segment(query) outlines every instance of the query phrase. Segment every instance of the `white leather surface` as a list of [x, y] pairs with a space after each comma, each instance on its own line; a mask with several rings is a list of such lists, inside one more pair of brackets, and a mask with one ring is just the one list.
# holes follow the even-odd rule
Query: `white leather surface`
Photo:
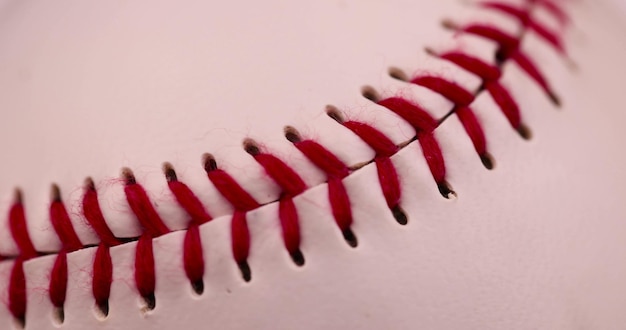
[[[56, 251], [60, 246], [47, 217], [51, 183], [58, 183], [83, 243], [98, 242], [78, 212], [82, 181], [89, 175], [96, 179], [106, 219], [118, 237], [136, 236], [140, 229], [123, 196], [120, 168], [131, 167], [171, 229], [184, 229], [188, 220], [172, 199], [160, 168], [164, 161], [172, 162], [181, 180], [190, 186], [216, 219], [201, 228], [207, 266], [205, 294], [195, 297], [182, 269], [182, 230], [154, 240], [157, 269], [156, 310], [144, 313], [133, 280], [134, 242], [112, 249], [115, 273], [108, 319], [96, 319], [90, 281], [94, 248], [69, 255], [70, 275], [64, 328], [265, 329], [622, 329], [626, 323], [626, 207], [623, 203], [626, 161], [620, 142], [624, 140], [621, 79], [626, 73], [623, 17], [603, 2], [575, 2], [568, 6], [576, 24], [565, 35], [577, 72], [532, 33], [526, 35], [522, 48], [537, 62], [563, 100], [563, 108], [557, 110], [530, 79], [514, 65], [506, 64], [503, 81], [521, 105], [522, 115], [534, 134], [531, 142], [518, 138], [488, 95], [481, 95], [473, 107], [484, 127], [497, 169], [485, 171], [457, 118], [451, 116], [436, 132], [448, 166], [448, 179], [459, 198], [445, 201], [439, 194], [417, 144], [410, 145], [393, 158], [402, 181], [402, 206], [410, 217], [405, 228], [394, 221], [384, 201], [374, 167], [368, 165], [345, 180], [351, 198], [359, 246], [353, 250], [343, 241], [331, 215], [323, 176], [283, 137], [283, 126], [291, 125], [325, 145], [350, 165], [372, 158], [372, 150], [324, 114], [325, 105], [335, 105], [350, 117], [371, 123], [399, 143], [414, 135], [410, 127], [360, 95], [360, 88], [368, 84], [384, 95], [400, 94], [417, 101], [439, 118], [452, 108], [450, 102], [422, 88], [410, 87], [388, 77], [387, 69], [392, 66], [411, 72], [433, 72], [475, 89], [480, 82], [462, 70], [424, 54], [424, 46], [445, 49], [458, 47], [487, 58], [494, 46], [471, 36], [455, 39], [439, 25], [442, 18], [454, 18], [461, 22], [492, 21], [513, 32], [520, 28], [508, 18], [478, 10], [458, 1], [315, 1], [306, 3], [275, 0], [261, 5], [238, 1], [217, 4], [164, 1], [54, 2], [3, 2], [0, 11], [0, 104], [5, 118], [0, 123], [0, 147], [3, 163], [0, 173], [0, 228], [5, 228], [14, 187], [23, 189], [30, 233], [39, 251]], [[200, 158], [207, 151], [262, 203], [275, 200], [280, 191], [240, 145], [250, 136], [294, 167], [312, 189], [295, 199], [300, 217], [306, 266], [295, 267], [283, 247], [275, 202], [250, 213], [252, 282], [244, 283], [230, 252], [230, 207], [207, 180]], [[47, 288], [53, 256], [35, 259], [26, 264], [29, 298], [26, 324], [29, 329], [55, 328]], [[0, 230], [0, 255], [17, 253], [7, 230]], [[0, 290], [4, 293], [11, 262], [0, 263]], [[0, 308], [1, 327], [13, 326], [5, 307]]]

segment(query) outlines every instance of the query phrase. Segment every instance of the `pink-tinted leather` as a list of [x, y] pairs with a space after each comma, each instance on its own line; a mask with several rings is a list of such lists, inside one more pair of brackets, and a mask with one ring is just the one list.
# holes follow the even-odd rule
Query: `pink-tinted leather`
[[[626, 76], [623, 14], [604, 1], [560, 1], [574, 23], [563, 28], [546, 9], [534, 8], [532, 16], [563, 38], [569, 58], [565, 58], [533, 31], [524, 34], [520, 49], [534, 61], [559, 96], [563, 106], [556, 108], [538, 84], [510, 60], [504, 64], [501, 82], [518, 103], [524, 123], [532, 132], [532, 140], [522, 139], [487, 92], [481, 92], [471, 106], [482, 128], [496, 168], [486, 171], [460, 120], [452, 115], [433, 131], [446, 163], [446, 180], [457, 194], [450, 199], [442, 198], [419, 143], [413, 142], [391, 157], [402, 190], [399, 204], [409, 219], [404, 227], [395, 220], [383, 193], [375, 163], [368, 163], [342, 180], [350, 202], [356, 248], [349, 247], [338, 228], [328, 196], [327, 175], [283, 136], [286, 124], [328, 149], [344, 164], [357, 167], [374, 159], [376, 152], [355, 134], [325, 114], [330, 104], [346, 118], [370, 124], [398, 145], [414, 137], [415, 129], [390, 111], [362, 96], [362, 87], [369, 86], [383, 99], [398, 95], [416, 103], [441, 120], [455, 105], [434, 91], [389, 77], [389, 68], [399, 68], [411, 76], [440, 76], [472, 91], [480, 87], [481, 79], [450, 62], [425, 53], [424, 49], [465, 51], [494, 65], [495, 44], [480, 38], [443, 29], [444, 18], [459, 24], [486, 22], [516, 35], [523, 27], [509, 16], [456, 0], [216, 2], [122, 1], [91, 2], [64, 0], [52, 2], [0, 1], [0, 153], [0, 255], [10, 258], [0, 262], [0, 298], [4, 301], [18, 250], [8, 226], [16, 186], [22, 191], [28, 232], [37, 251], [53, 253], [23, 261], [27, 295], [26, 329], [46, 329], [58, 327], [49, 287], [52, 269], [62, 244], [49, 217], [55, 183], [81, 243], [97, 245], [100, 240], [80, 211], [85, 177], [93, 178], [104, 220], [117, 238], [137, 238], [143, 230], [126, 197], [122, 167], [131, 169], [169, 232], [151, 240], [155, 273], [155, 310], [148, 310], [135, 284], [136, 240], [110, 248], [113, 271], [107, 318], [98, 314], [92, 288], [95, 246], [68, 253], [64, 329], [174, 328], [187, 329], [619, 329], [626, 323], [626, 206], [623, 202], [626, 161], [622, 147], [624, 122], [622, 77]], [[294, 198], [305, 265], [297, 267], [284, 245], [279, 214], [280, 187], [242, 146], [248, 137], [296, 171], [309, 189]], [[263, 207], [245, 213], [250, 239], [248, 263], [253, 275], [246, 283], [233, 256], [231, 229], [234, 208], [210, 181], [202, 165], [207, 152]], [[162, 163], [168, 162], [214, 219], [198, 226], [204, 258], [204, 292], [196, 295], [187, 277], [183, 250], [189, 217], [169, 188]], [[16, 327], [8, 307], [0, 305], [0, 329]], [[525, 0], [507, 1], [520, 6]]]

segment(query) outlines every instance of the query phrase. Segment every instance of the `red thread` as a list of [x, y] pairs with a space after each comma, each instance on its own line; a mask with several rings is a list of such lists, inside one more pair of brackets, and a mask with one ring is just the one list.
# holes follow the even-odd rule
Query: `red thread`
[[472, 24], [460, 29], [462, 31], [489, 39], [499, 44], [501, 60], [504, 61], [508, 59], [511, 59], [537, 83], [551, 99], [556, 105], [560, 104], [560, 101], [549, 85], [547, 81], [537, 67], [528, 56], [519, 49], [519, 40], [494, 27], [478, 24]]
[[344, 126], [352, 131], [375, 151], [378, 157], [390, 157], [396, 153], [399, 149], [393, 142], [382, 133], [374, 128], [366, 124], [354, 121], [347, 121], [342, 123]]
[[349, 174], [349, 168], [333, 154], [319, 144], [311, 140], [305, 140], [294, 143], [294, 145], [310, 160], [318, 167], [326, 173], [329, 178], [337, 178], [341, 179], [345, 177]]
[[207, 173], [210, 180], [219, 192], [233, 205], [236, 210], [247, 211], [260, 207], [260, 204], [247, 192], [227, 173], [220, 169], [215, 169], [208, 172]]
[[36, 251], [28, 233], [25, 216], [24, 208], [21, 202], [17, 202], [12, 205], [9, 214], [9, 223], [12, 236], [20, 252], [20, 256], [25, 260], [33, 258], [39, 254]]
[[349, 168], [328, 150], [319, 144], [311, 140], [304, 140], [293, 143], [304, 155], [327, 174], [328, 182], [328, 191], [331, 208], [334, 218], [340, 230], [344, 233], [349, 230], [352, 223], [352, 215], [349, 197], [343, 183], [342, 179], [349, 174]]
[[503, 87], [499, 81], [501, 77], [500, 69], [485, 62], [475, 57], [459, 52], [449, 52], [437, 55], [441, 58], [447, 60], [476, 75], [482, 79], [484, 86], [490, 94], [498, 106], [504, 114], [513, 128], [520, 131], [522, 124], [520, 111], [518, 105], [508, 91]]
[[231, 223], [231, 238], [233, 243], [232, 246], [233, 254], [234, 258], [237, 263], [242, 263], [246, 262], [249, 255], [250, 243], [250, 236], [246, 218], [246, 214], [247, 213], [235, 210]]
[[542, 24], [532, 18], [528, 11], [517, 8], [509, 4], [495, 1], [486, 1], [479, 4], [481, 7], [494, 10], [508, 15], [517, 19], [524, 26], [534, 31], [542, 38], [561, 53], [566, 54], [563, 44], [557, 35], [553, 32], [549, 30]]
[[307, 188], [306, 185], [299, 175], [290, 167], [286, 165], [283, 161], [272, 155], [263, 153], [252, 155], [258, 163], [264, 168], [266, 172], [282, 189], [284, 191], [291, 196], [295, 196], [303, 192]]
[[387, 204], [390, 209], [396, 208], [399, 203], [401, 195], [400, 185], [398, 176], [390, 157], [396, 153], [399, 149], [391, 140], [382, 133], [374, 128], [366, 124], [354, 121], [347, 121], [342, 124], [353, 132], [369, 145], [376, 153], [375, 162], [381, 188]]
[[108, 306], [108, 300], [109, 300], [112, 281], [113, 268], [112, 261], [110, 254], [109, 247], [106, 243], [102, 242], [98, 247], [95, 254], [93, 266], [92, 287], [92, 292], [95, 300], [98, 306]]
[[439, 77], [429, 76], [420, 76], [411, 80], [411, 83], [425, 87], [435, 92], [440, 94], [455, 104], [454, 112], [461, 122], [472, 142], [477, 153], [483, 158], [486, 154], [486, 140], [481, 126], [470, 107], [470, 104], [474, 102], [474, 95], [457, 84]]
[[284, 243], [287, 250], [291, 255], [296, 254], [299, 250], [300, 243], [301, 239], [299, 226], [298, 215], [297, 211], [292, 199], [288, 194], [279, 200], [279, 217], [281, 225]]
[[150, 301], [154, 299], [154, 293], [156, 284], [154, 256], [153, 251], [152, 238], [149, 233], [143, 233], [137, 242], [135, 260], [135, 283], [140, 295], [146, 299], [146, 301]]
[[569, 16], [565, 12], [564, 10], [560, 8], [557, 4], [550, 0], [529, 0], [530, 2], [541, 5], [557, 19], [562, 26], [565, 26], [569, 24], [570, 20]]
[[67, 257], [65, 249], [61, 249], [58, 253], [55, 261], [51, 271], [51, 275], [49, 285], [49, 296], [51, 301], [54, 306], [58, 308], [62, 308], [64, 304], [66, 297], [67, 284], [68, 280]]
[[181, 207], [190, 215], [192, 223], [200, 225], [209, 221], [212, 219], [208, 212], [207, 212], [198, 198], [193, 193], [188, 187], [188, 186], [181, 182], [176, 180], [177, 181], [169, 181], [168, 185], [171, 191], [175, 197]]
[[133, 182], [130, 182], [125, 185], [124, 189], [128, 203], [130, 207], [144, 229], [148, 233], [153, 237], [157, 237], [167, 233], [170, 231], [160, 217], [150, 201], [146, 192], [141, 185]]
[[109, 246], [114, 246], [120, 243], [118, 239], [114, 235], [105, 220], [100, 207], [96, 190], [91, 180], [90, 179], [85, 188], [82, 203], [82, 213], [90, 225], [94, 230], [102, 242], [106, 243]]
[[23, 266], [24, 257], [18, 257], [14, 262], [10, 277], [10, 283], [8, 289], [9, 301], [8, 303], [10, 311], [14, 317], [22, 323], [24, 323], [26, 310], [26, 281]]
[[68, 252], [75, 251], [81, 249], [83, 245], [73, 227], [66, 209], [62, 202], [59, 200], [53, 200], [50, 206], [50, 218], [52, 225], [61, 241], [63, 248]]
[[192, 222], [185, 233], [183, 254], [184, 268], [186, 274], [191, 283], [201, 283], [204, 275], [205, 263], [203, 255], [201, 238], [199, 233], [198, 224], [193, 222]]
[[249, 269], [247, 266], [247, 259], [249, 254], [250, 244], [250, 237], [246, 217], [246, 212], [260, 207], [260, 204], [247, 192], [227, 173], [220, 169], [215, 168], [207, 171], [208, 176], [210, 180], [221, 194], [236, 208], [231, 221], [231, 235], [233, 256], [242, 271], [242, 275], [247, 282], [250, 278]]
[[379, 101], [378, 104], [390, 110], [398, 115], [414, 127], [425, 158], [435, 181], [439, 185], [444, 184], [446, 172], [444, 158], [438, 143], [434, 137], [433, 132], [438, 125], [434, 118], [427, 113], [424, 109], [404, 99], [397, 97], [393, 97]]
[[306, 189], [306, 185], [299, 175], [292, 169], [282, 161], [273, 155], [262, 153], [256, 153], [252, 155], [258, 163], [264, 168], [266, 172], [282, 189], [283, 193], [279, 201], [279, 217], [285, 246], [290, 255], [294, 256], [299, 252], [300, 240], [299, 222], [298, 215], [292, 197], [300, 194]]
[[387, 204], [390, 209], [395, 209], [398, 205], [400, 200], [401, 194], [399, 179], [395, 168], [390, 158], [386, 157], [377, 157], [375, 161], [380, 184]]
[[328, 191], [332, 212], [337, 224], [342, 231], [345, 231], [349, 230], [352, 223], [352, 215], [349, 197], [341, 179], [340, 178], [330, 177], [328, 181]]
[[411, 83], [425, 87], [443, 96], [458, 107], [466, 107], [473, 103], [475, 98], [473, 94], [457, 84], [439, 77], [431, 76], [419, 76], [414, 78], [410, 81]]

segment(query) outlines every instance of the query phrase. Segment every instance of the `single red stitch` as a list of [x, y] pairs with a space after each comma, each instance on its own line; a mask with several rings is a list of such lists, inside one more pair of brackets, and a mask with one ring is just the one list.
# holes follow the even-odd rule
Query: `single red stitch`
[[207, 172], [209, 179], [220, 193], [233, 205], [236, 210], [247, 211], [260, 207], [260, 204], [247, 192], [227, 173], [223, 170], [219, 169], [215, 169]]
[[108, 244], [102, 241], [98, 246], [94, 257], [92, 281], [92, 292], [97, 305], [102, 309], [104, 309], [105, 315], [108, 310], [108, 304], [112, 282], [113, 266]]
[[442, 78], [434, 76], [424, 75], [426, 76], [418, 76], [409, 81], [412, 83], [429, 89], [443, 96], [458, 107], [465, 107], [470, 105], [474, 102], [475, 98], [473, 94], [457, 84]]
[[62, 202], [58, 199], [55, 198], [50, 205], [50, 219], [54, 229], [61, 241], [63, 248], [68, 252], [75, 251], [81, 249], [83, 245], [73, 227], [66, 209]]
[[234, 259], [239, 264], [247, 262], [249, 254], [250, 246], [250, 236], [246, 218], [246, 213], [241, 211], [236, 210], [233, 215], [231, 223], [231, 237], [233, 244], [232, 246]]
[[62, 308], [64, 304], [66, 298], [66, 294], [68, 279], [67, 252], [64, 247], [58, 252], [54, 263], [51, 271], [51, 275], [49, 285], [49, 296], [51, 301], [54, 306], [58, 308]]
[[207, 212], [198, 198], [183, 182], [175, 180], [173, 181], [168, 181], [168, 185], [172, 193], [181, 207], [187, 212], [191, 218], [191, 222], [198, 225], [208, 222], [212, 219], [208, 212]]
[[291, 196], [287, 195], [280, 199], [279, 204], [279, 217], [281, 225], [284, 243], [288, 252], [293, 256], [299, 252], [301, 239], [299, 226], [298, 215], [297, 211]]
[[338, 226], [344, 232], [349, 230], [352, 223], [352, 215], [349, 197], [341, 179], [336, 177], [330, 177], [328, 181], [328, 191], [332, 212]]
[[559, 37], [555, 33], [551, 31], [542, 24], [533, 19], [528, 11], [517, 8], [509, 4], [495, 1], [485, 1], [478, 4], [483, 8], [490, 9], [506, 14], [517, 19], [524, 26], [535, 31], [537, 34], [557, 50], [560, 54], [566, 54], [565, 49]]
[[135, 258], [135, 284], [141, 296], [145, 299], [149, 309], [153, 309], [155, 300], [154, 295], [156, 283], [154, 254], [153, 253], [152, 236], [147, 232], [140, 236], [137, 242]]
[[295, 196], [300, 194], [307, 188], [306, 185], [302, 179], [292, 168], [288, 166], [281, 160], [271, 154], [261, 153], [253, 155], [253, 156], [258, 163], [263, 167], [266, 172], [282, 189], [286, 193], [291, 196]]
[[485, 87], [506, 117], [513, 128], [520, 131], [522, 126], [521, 114], [518, 105], [508, 91], [503, 87], [499, 81], [501, 77], [500, 69], [485, 62], [479, 59], [460, 52], [448, 52], [441, 54], [433, 54], [443, 59], [447, 60], [472, 73], [481, 78]]
[[536, 65], [532, 62], [530, 58], [523, 53], [518, 51], [512, 54], [512, 58], [531, 78], [537, 82], [544, 91], [556, 105], [560, 105], [560, 101], [558, 97], [549, 85], [546, 79], [541, 73]]
[[569, 17], [563, 9], [558, 5], [552, 1], [548, 0], [529, 0], [529, 2], [540, 5], [542, 6], [556, 18], [562, 26], [568, 25], [571, 21]]
[[20, 252], [20, 256], [25, 260], [27, 260], [35, 257], [39, 254], [35, 249], [28, 233], [23, 204], [18, 196], [18, 200], [12, 206], [9, 213], [9, 225], [12, 236]]
[[437, 54], [432, 51], [429, 51], [434, 55], [449, 61], [470, 72], [478, 76], [485, 81], [498, 81], [501, 77], [501, 72], [498, 67], [491, 65], [476, 57], [468, 55], [464, 53], [452, 51], [440, 54]]
[[105, 220], [99, 204], [97, 192], [94, 184], [91, 179], [87, 179], [85, 184], [84, 193], [82, 201], [82, 213], [90, 225], [94, 230], [102, 242], [106, 243], [109, 246], [114, 246], [120, 244], [120, 241], [115, 237]]
[[352, 121], [344, 121], [342, 124], [353, 132], [374, 150], [379, 157], [390, 157], [396, 153], [400, 148], [382, 133], [371, 126], [360, 122]]
[[131, 209], [136, 216], [143, 228], [153, 237], [157, 237], [170, 232], [169, 228], [165, 225], [152, 204], [146, 192], [141, 185], [137, 184], [134, 179], [130, 181], [125, 185], [124, 189], [128, 203]]
[[333, 154], [319, 144], [311, 140], [305, 140], [294, 143], [297, 149], [298, 149], [318, 167], [326, 173], [329, 177], [342, 179], [349, 174], [349, 168]]
[[377, 102], [378, 104], [390, 110], [398, 115], [414, 127], [417, 133], [418, 141], [422, 147], [422, 151], [435, 181], [440, 186], [445, 184], [445, 174], [446, 176], [445, 164], [441, 150], [433, 134], [434, 129], [439, 125], [425, 110], [418, 106], [413, 104], [406, 100], [398, 97], [392, 97]]
[[192, 222], [186, 232], [184, 240], [183, 257], [185, 273], [190, 281], [195, 287], [202, 283], [205, 269], [205, 263], [202, 248], [202, 244], [198, 226], [199, 224]]
[[474, 95], [456, 83], [448, 81], [442, 78], [433, 76], [419, 76], [412, 79], [411, 83], [419, 85], [429, 89], [443, 96], [447, 99], [455, 104], [454, 112], [461, 122], [472, 142], [476, 151], [482, 158], [486, 157], [487, 150], [486, 145], [486, 141], [483, 130], [470, 107], [475, 99]]
[[8, 301], [9, 309], [14, 318], [22, 324], [25, 322], [26, 304], [27, 301], [26, 296], [26, 281], [23, 266], [24, 257], [20, 257], [16, 258], [13, 265], [10, 277], [10, 283], [8, 289], [9, 300]]
[[388, 157], [376, 157], [375, 162], [377, 167], [377, 171], [381, 188], [387, 204], [390, 209], [394, 209], [397, 208], [401, 197], [401, 193], [399, 179], [395, 168], [390, 158]]

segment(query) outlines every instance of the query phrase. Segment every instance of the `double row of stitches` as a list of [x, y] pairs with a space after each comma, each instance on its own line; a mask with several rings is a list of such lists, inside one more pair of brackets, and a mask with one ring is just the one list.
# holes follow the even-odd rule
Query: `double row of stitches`
[[[482, 128], [471, 107], [477, 94], [484, 90], [489, 93], [512, 127], [524, 137], [529, 138], [529, 129], [524, 125], [518, 105], [508, 90], [500, 83], [502, 62], [512, 60], [537, 83], [557, 106], [559, 100], [538, 68], [519, 47], [524, 32], [533, 31], [561, 54], [566, 56], [558, 33], [550, 30], [531, 17], [530, 12], [534, 6], [543, 6], [564, 28], [569, 20], [556, 0], [527, 0], [523, 8], [496, 1], [486, 1], [478, 4], [486, 9], [498, 11], [519, 21], [524, 28], [521, 36], [512, 36], [493, 26], [481, 24], [459, 25], [447, 21], [445, 25], [461, 33], [467, 33], [491, 40], [497, 44], [496, 65], [491, 65], [474, 56], [459, 51], [441, 52], [428, 51], [432, 55], [450, 62], [481, 78], [482, 85], [479, 91], [468, 91], [455, 83], [436, 76], [422, 75], [403, 79], [408, 83], [422, 86], [442, 95], [454, 104], [453, 114], [459, 119], [483, 164], [488, 168], [494, 167]], [[148, 309], [155, 308], [155, 263], [152, 240], [170, 232], [154, 207], [143, 187], [138, 183], [130, 170], [126, 169], [122, 173], [125, 181], [124, 190], [128, 204], [143, 228], [143, 233], [139, 238], [127, 239], [117, 238], [108, 227], [99, 205], [96, 187], [91, 179], [86, 180], [82, 202], [82, 213], [101, 240], [94, 255], [92, 290], [96, 305], [104, 315], [108, 315], [110, 290], [113, 279], [113, 264], [110, 253], [110, 247], [136, 240], [135, 273], [136, 288], [145, 301]], [[433, 178], [441, 194], [446, 197], [453, 192], [446, 180], [446, 169], [443, 155], [434, 133], [440, 123], [419, 105], [400, 97], [380, 99], [372, 92], [366, 96], [383, 109], [391, 111], [415, 128], [416, 135], [413, 139], [399, 146], [371, 125], [355, 120], [346, 120], [337, 109], [329, 108], [328, 115], [360, 138], [376, 152], [372, 161], [376, 166], [380, 186], [389, 210], [398, 223], [406, 224], [408, 219], [401, 207], [401, 190], [400, 181], [391, 158], [403, 147], [415, 140], [419, 143]], [[250, 154], [281, 189], [278, 217], [282, 228], [282, 236], [287, 253], [298, 266], [306, 262], [301, 246], [298, 211], [292, 199], [308, 189], [300, 175], [280, 159], [259, 147], [254, 141], [246, 140], [243, 147]], [[358, 246], [357, 237], [351, 229], [353, 219], [350, 198], [343, 181], [353, 170], [329, 150], [315, 141], [301, 137], [295, 128], [287, 127], [285, 137], [316, 166], [325, 173], [331, 210], [338, 229], [350, 246]], [[250, 281], [252, 274], [248, 261], [251, 240], [246, 214], [262, 206], [233, 177], [219, 167], [215, 159], [207, 153], [203, 160], [208, 179], [234, 208], [231, 223], [232, 254], [244, 280]], [[205, 264], [199, 226], [213, 219], [187, 185], [179, 181], [172, 166], [165, 163], [164, 172], [169, 188], [180, 206], [190, 217], [184, 240], [183, 264], [185, 272], [194, 290], [199, 294], [203, 293]], [[35, 248], [26, 229], [26, 220], [21, 195], [18, 191], [9, 215], [9, 227], [20, 253], [17, 257], [3, 257], [14, 261], [8, 288], [8, 307], [14, 318], [24, 324], [26, 313], [26, 278], [23, 267], [24, 262], [42, 255]], [[50, 208], [50, 220], [63, 245], [50, 271], [49, 297], [62, 322], [68, 277], [67, 254], [85, 247], [73, 228], [67, 211], [60, 197], [59, 187], [54, 186]]]

